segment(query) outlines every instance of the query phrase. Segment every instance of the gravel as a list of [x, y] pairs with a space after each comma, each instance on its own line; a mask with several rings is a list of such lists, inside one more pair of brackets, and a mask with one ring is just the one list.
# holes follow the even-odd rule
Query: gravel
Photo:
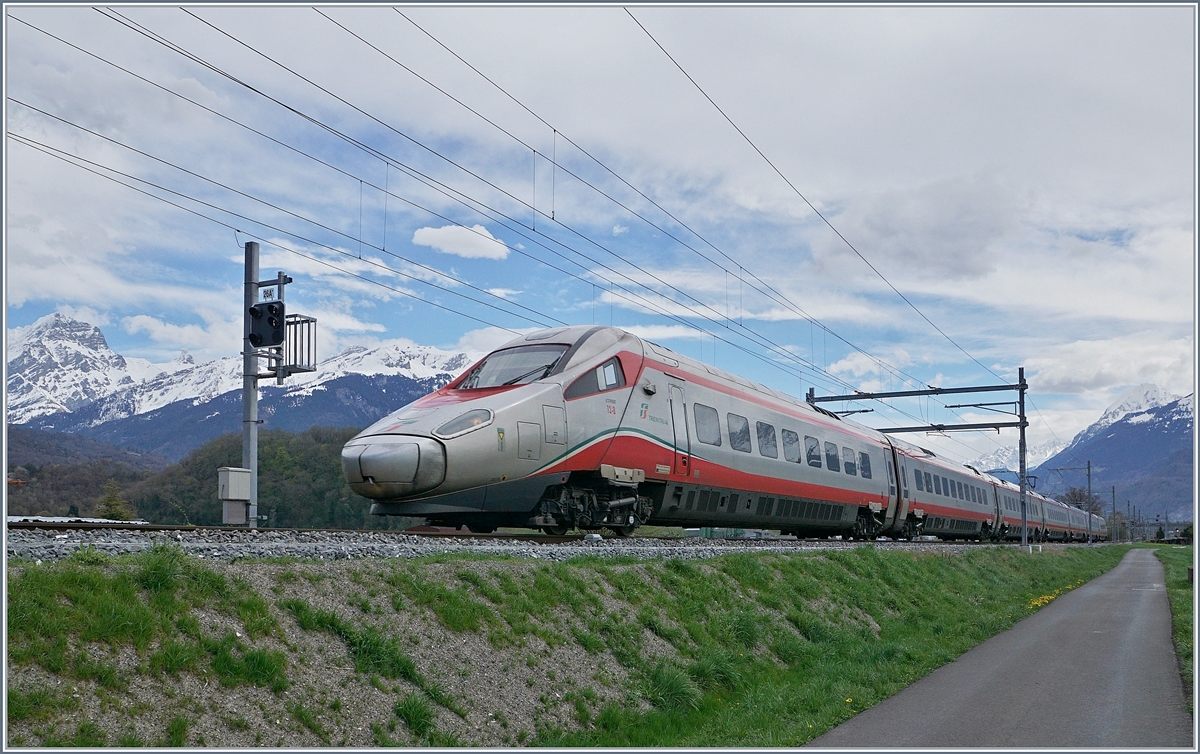
[[869, 544], [878, 548], [959, 553], [980, 545], [933, 542], [852, 542], [832, 540], [760, 539], [718, 540], [695, 537], [668, 539], [637, 538], [619, 539], [591, 539], [552, 544], [518, 540], [475, 538], [452, 539], [391, 532], [338, 532], [255, 530], [236, 531], [213, 529], [173, 532], [154, 532], [114, 529], [61, 531], [37, 529], [10, 529], [7, 533], [7, 557], [48, 561], [64, 559], [84, 547], [112, 555], [138, 552], [160, 544], [177, 544], [185, 553], [199, 558], [223, 561], [285, 557], [326, 561], [371, 558], [413, 558], [452, 553], [482, 554], [557, 561], [583, 556], [651, 558], [710, 558], [743, 551], [792, 553], [855, 548]]

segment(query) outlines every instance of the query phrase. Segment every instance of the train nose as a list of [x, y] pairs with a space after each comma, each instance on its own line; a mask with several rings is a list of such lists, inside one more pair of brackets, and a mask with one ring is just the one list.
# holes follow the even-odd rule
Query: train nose
[[342, 450], [343, 472], [352, 490], [358, 494], [371, 499], [393, 499], [407, 497], [432, 490], [445, 481], [446, 457], [444, 447], [437, 441], [431, 438], [400, 435], [375, 435], [352, 439]]

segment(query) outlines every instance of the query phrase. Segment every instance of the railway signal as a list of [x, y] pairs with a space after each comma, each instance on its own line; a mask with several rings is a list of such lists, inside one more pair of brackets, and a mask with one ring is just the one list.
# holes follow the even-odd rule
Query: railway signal
[[[258, 432], [258, 380], [274, 378], [279, 385], [291, 374], [316, 371], [316, 318], [286, 313], [284, 289], [293, 279], [281, 270], [275, 279], [259, 280], [259, 243], [247, 241], [245, 248], [243, 359], [243, 435], [241, 468], [224, 467], [219, 472], [219, 498], [223, 503], [223, 523], [244, 523], [255, 529], [260, 519], [257, 502], [258, 482], [257, 444]], [[266, 361], [266, 372], [260, 372], [260, 361]]]
[[279, 346], [286, 340], [285, 321], [285, 306], [283, 301], [266, 301], [249, 307], [250, 325], [249, 340], [252, 346], [257, 347]]

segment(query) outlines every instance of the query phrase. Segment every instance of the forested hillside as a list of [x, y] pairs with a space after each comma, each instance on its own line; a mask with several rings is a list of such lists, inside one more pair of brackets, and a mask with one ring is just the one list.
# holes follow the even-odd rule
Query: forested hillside
[[[9, 489], [9, 514], [67, 515], [72, 504], [80, 516], [93, 514], [106, 482], [115, 480], [139, 517], [155, 523], [213, 525], [221, 522], [221, 505], [217, 497], [217, 468], [241, 465], [241, 435], [228, 433], [202, 446], [177, 463], [155, 474], [105, 461], [23, 468], [18, 471], [29, 483]], [[270, 517], [263, 526], [313, 528], [402, 528], [413, 524], [413, 520], [369, 516], [370, 501], [351, 492], [343, 477], [340, 460], [341, 447], [358, 429], [315, 427], [300, 433], [262, 431], [259, 436], [259, 513]]]

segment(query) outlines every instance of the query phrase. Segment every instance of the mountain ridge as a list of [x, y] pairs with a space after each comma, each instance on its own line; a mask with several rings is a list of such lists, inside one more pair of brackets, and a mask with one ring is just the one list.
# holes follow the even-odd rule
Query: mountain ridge
[[[236, 355], [199, 364], [185, 351], [174, 361], [159, 365], [143, 359], [126, 358], [112, 351], [99, 327], [55, 313], [8, 332], [8, 423], [25, 424], [36, 421], [45, 429], [66, 423], [74, 427], [79, 423], [49, 416], [74, 414], [85, 408], [91, 427], [152, 412], [180, 401], [192, 401], [196, 406], [242, 388], [242, 359]], [[452, 352], [399, 339], [372, 349], [356, 345], [322, 362], [317, 372], [293, 375], [285, 387], [313, 392], [319, 386], [353, 374], [402, 376], [417, 382], [434, 378], [453, 377], [483, 355], [472, 352]]]

